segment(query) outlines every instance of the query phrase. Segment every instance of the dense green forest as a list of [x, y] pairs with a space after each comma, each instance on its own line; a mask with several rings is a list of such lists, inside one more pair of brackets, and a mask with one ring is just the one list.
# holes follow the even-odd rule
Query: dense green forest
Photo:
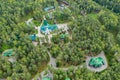
[[[53, 74], [53, 79], [56, 80], [64, 80], [67, 76], [72, 80], [119, 80], [120, 78], [120, 63], [118, 60], [120, 52], [120, 8], [120, 1], [118, 0], [64, 0], [69, 3], [69, 5], [67, 9], [62, 9], [62, 10], [58, 8], [60, 0], [0, 0], [0, 79], [13, 80], [30, 80], [38, 73], [39, 73], [48, 67], [49, 69]], [[48, 43], [40, 44], [38, 38], [38, 45], [36, 46], [33, 45], [32, 41], [29, 37], [30, 33], [31, 34], [37, 33], [36, 32], [33, 27], [28, 27], [25, 23], [29, 18], [33, 18], [36, 23], [39, 24], [42, 22], [44, 14], [45, 16], [48, 13], [44, 11], [44, 8], [49, 6], [53, 6], [53, 5], [56, 7], [54, 13], [53, 12], [54, 18], [50, 19], [52, 18], [47, 17], [48, 23], [49, 21], [52, 25], [54, 21], [57, 21], [57, 23], [69, 23], [68, 28], [69, 26], [69, 36], [61, 40], [59, 34], [52, 37], [51, 39], [52, 43], [50, 44]], [[108, 64], [108, 68], [101, 72], [93, 72], [89, 70], [88, 70], [84, 64], [87, 56], [94, 56], [98, 55], [101, 51], [104, 51], [107, 58]], [[48, 52], [57, 60], [56, 64], [58, 68], [65, 67], [82, 65], [82, 63], [85, 67], [81, 68], [79, 66], [79, 68], [75, 70], [74, 67], [70, 67], [67, 71], [60, 69], [57, 70], [52, 67], [47, 65], [50, 59], [49, 58]], [[14, 56], [17, 60], [13, 63], [9, 62], [6, 58], [3, 57], [2, 53], [8, 49], [13, 49], [14, 51]], [[119, 55], [116, 58], [115, 54]]]
[[120, 4], [119, 6], [120, 2], [119, 0], [110, 1], [112, 0], [105, 0], [107, 1], [101, 0], [92, 0], [98, 3], [103, 6], [104, 6], [109, 9], [115, 12], [115, 13], [119, 13], [120, 12], [119, 7], [120, 9]]

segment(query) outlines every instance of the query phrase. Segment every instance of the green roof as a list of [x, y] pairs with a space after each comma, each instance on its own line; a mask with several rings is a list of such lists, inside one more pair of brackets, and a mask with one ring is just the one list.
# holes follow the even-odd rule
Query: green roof
[[55, 8], [54, 6], [50, 6], [45, 8], [44, 7], [44, 11], [46, 11], [46, 12]]
[[47, 77], [45, 77], [41, 80], [51, 80], [51, 78]]
[[9, 49], [3, 52], [3, 56], [7, 57], [8, 56], [12, 56], [13, 55], [12, 52], [13, 54], [13, 49]]
[[33, 41], [37, 40], [36, 39], [36, 35], [34, 34], [32, 35], [30, 35], [30, 39]]
[[89, 64], [89, 66], [98, 67], [102, 66], [103, 64], [104, 66], [104, 62], [103, 58], [99, 57], [95, 58], [91, 58]]
[[47, 22], [46, 18], [43, 22], [41, 27], [40, 28], [41, 32], [46, 33], [47, 30], [52, 31], [56, 30], [58, 28], [56, 24], [55, 25], [51, 25]]
[[49, 25], [47, 21], [48, 20], [44, 20], [42, 26], [46, 26]]
[[61, 37], [63, 39], [69, 35], [67, 34], [61, 34], [60, 38]]
[[65, 80], [70, 80], [70, 78], [66, 78]]

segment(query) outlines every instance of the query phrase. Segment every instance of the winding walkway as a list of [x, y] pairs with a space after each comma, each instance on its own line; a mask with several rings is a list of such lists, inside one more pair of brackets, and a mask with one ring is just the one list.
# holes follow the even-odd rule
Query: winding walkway
[[[108, 66], [107, 60], [104, 54], [104, 52], [102, 52], [97, 56], [95, 57], [102, 57], [104, 59], [105, 63], [105, 65], [99, 68], [95, 69], [92, 68], [88, 66], [89, 61], [91, 57], [87, 57], [86, 62], [87, 68], [91, 70], [92, 71], [99, 72], [107, 68]], [[56, 65], [56, 59], [51, 56], [50, 52], [48, 52], [49, 58], [50, 56], [50, 60], [48, 64], [48, 65], [53, 67], [55, 69], [60, 69], [66, 71], [71, 67], [65, 68], [57, 68]], [[74, 67], [74, 71], [75, 70], [79, 68], [83, 68], [85, 66], [83, 65], [79, 66], [81, 65], [77, 66], [72, 66]], [[44, 77], [45, 70], [39, 74], [42, 75], [37, 78], [39, 80], [41, 80], [40, 77]], [[53, 74], [49, 72], [49, 75], [53, 76]], [[33, 78], [32, 80], [34, 80]]]
[[[48, 64], [48, 65], [53, 67], [55, 69], [62, 69], [62, 70], [66, 71], [71, 67], [65, 68], [57, 68], [56, 65], [56, 59], [51, 56], [50, 52], [48, 52], [49, 58], [50, 56], [50, 60]], [[45, 70], [41, 72], [39, 77], [36, 79], [41, 80], [40, 77], [43, 78], [45, 73]], [[75, 71], [77, 69], [79, 68], [77, 67], [83, 68], [83, 65], [79, 66], [73, 66]], [[53, 74], [49, 72], [49, 75], [52, 76], [53, 76]], [[34, 80], [33, 78], [32, 80]]]

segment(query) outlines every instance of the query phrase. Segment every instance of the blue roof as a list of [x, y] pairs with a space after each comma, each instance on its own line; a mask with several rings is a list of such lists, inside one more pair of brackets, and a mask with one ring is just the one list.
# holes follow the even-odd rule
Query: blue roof
[[30, 35], [30, 39], [33, 41], [37, 40], [36, 39], [36, 35], [34, 34], [32, 35]]
[[47, 29], [51, 31], [53, 31], [57, 29], [58, 28], [56, 24], [54, 25], [47, 24], [49, 23], [45, 20], [44, 19], [42, 26], [40, 28], [41, 32], [45, 33]]
[[52, 6], [50, 6], [45, 8], [44, 7], [44, 11], [48, 11], [54, 9], [56, 7]]

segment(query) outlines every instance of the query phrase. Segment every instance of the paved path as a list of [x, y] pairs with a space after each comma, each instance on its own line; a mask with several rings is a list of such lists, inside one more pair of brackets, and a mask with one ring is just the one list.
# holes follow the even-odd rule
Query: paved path
[[[50, 56], [50, 60], [48, 64], [48, 65], [53, 67], [55, 69], [60, 69], [66, 71], [72, 66], [65, 68], [57, 68], [56, 65], [56, 59], [51, 56], [50, 52], [48, 52], [49, 58]], [[38, 80], [42, 80], [39, 78], [42, 77], [43, 79], [45, 72], [45, 70], [41, 72], [40, 75], [42, 76], [38, 77]], [[83, 68], [83, 65], [79, 66], [81, 65], [77, 66], [73, 66], [75, 71], [77, 69], [79, 68], [77, 67]], [[53, 77], [53, 74], [49, 72], [49, 75]], [[32, 80], [34, 80], [33, 78]]]
[[40, 37], [45, 37], [40, 31], [40, 26], [37, 28], [35, 28], [39, 31], [38, 32], [37, 36]]
[[33, 46], [37, 46], [38, 42], [32, 41], [32, 43], [35, 45]]
[[63, 24], [57, 24], [58, 28], [58, 29], [62, 29], [62, 31], [66, 31], [66, 33], [68, 33], [68, 29], [69, 29], [67, 25], [67, 23]]
[[48, 64], [51, 66], [53, 66], [53, 68], [56, 68], [56, 59], [51, 56], [50, 52], [48, 52], [48, 54], [50, 58], [50, 62]]
[[27, 21], [25, 21], [27, 25], [31, 25], [29, 24], [32, 23], [33, 18], [32, 18]]
[[13, 63], [17, 60], [16, 59], [15, 57], [11, 57], [7, 60], [10, 61], [12, 63]]
[[103, 51], [97, 56], [95, 57], [100, 57], [104, 59], [104, 62], [105, 64], [98, 68], [91, 67], [89, 66], [89, 62], [92, 57], [88, 56], [86, 60], [86, 62], [87, 68], [91, 70], [92, 71], [99, 72], [107, 68], [108, 66], [108, 65], [104, 52]]

